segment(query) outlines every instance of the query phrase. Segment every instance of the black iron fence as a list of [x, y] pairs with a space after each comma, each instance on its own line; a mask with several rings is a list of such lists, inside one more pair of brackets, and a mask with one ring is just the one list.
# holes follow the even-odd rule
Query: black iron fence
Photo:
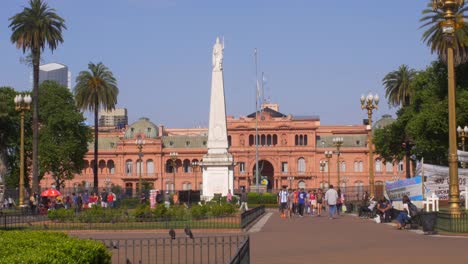
[[136, 216], [134, 210], [108, 209], [97, 210], [87, 209], [80, 212], [75, 212], [71, 209], [67, 210], [53, 210], [46, 215], [36, 214], [8, 213], [0, 213], [0, 230], [12, 230], [16, 229], [37, 230], [131, 230], [183, 228], [188, 227], [195, 229], [240, 229], [245, 228], [256, 219], [265, 213], [265, 206], [260, 206], [239, 214], [238, 212], [228, 216], [219, 215], [213, 216], [196, 217], [188, 214], [180, 215], [176, 214], [169, 216], [145, 218]]
[[452, 214], [449, 212], [443, 211], [439, 211], [437, 217], [437, 221], [436, 225], [438, 230], [449, 232], [460, 233], [468, 233], [468, 212], [466, 211], [465, 211], [460, 214]]
[[241, 228], [245, 228], [246, 227], [256, 219], [265, 213], [265, 206], [261, 205], [263, 206], [260, 206], [244, 212], [241, 215], [241, 224], [240, 222]]
[[183, 264], [181, 263], [205, 264], [214, 263], [212, 264], [223, 263], [250, 263], [250, 250], [249, 237], [246, 235], [236, 235], [203, 237], [195, 237], [192, 239], [182, 234], [180, 235], [184, 237], [176, 237], [175, 239], [167, 238], [141, 239], [109, 239], [101, 240], [109, 249], [112, 253], [112, 263], [122, 263], [126, 264], [135, 263], [162, 263], [167, 264], [174, 263]]

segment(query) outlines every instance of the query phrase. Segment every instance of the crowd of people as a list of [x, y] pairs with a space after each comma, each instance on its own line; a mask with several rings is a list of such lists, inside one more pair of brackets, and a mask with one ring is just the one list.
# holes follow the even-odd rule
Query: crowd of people
[[77, 212], [87, 208], [91, 208], [98, 205], [104, 208], [114, 208], [117, 198], [116, 194], [111, 191], [107, 191], [106, 189], [102, 189], [101, 193], [91, 192], [91, 194], [86, 190], [83, 192], [75, 193], [74, 191], [71, 195], [52, 197], [47, 197], [45, 196], [41, 197], [35, 193], [31, 194], [29, 198], [29, 207], [32, 213], [36, 213], [38, 212], [43, 214], [50, 210], [60, 209], [62, 208], [69, 209], [73, 209]]
[[307, 192], [302, 188], [293, 190], [292, 188], [288, 190], [286, 186], [278, 193], [278, 203], [281, 214], [280, 213], [281, 218], [291, 218], [294, 216], [303, 217], [306, 215], [321, 217], [323, 209], [328, 208], [329, 219], [334, 219], [343, 209], [343, 205], [345, 202], [345, 196], [340, 189], [335, 190], [331, 184], [326, 192], [321, 189], [311, 190]]

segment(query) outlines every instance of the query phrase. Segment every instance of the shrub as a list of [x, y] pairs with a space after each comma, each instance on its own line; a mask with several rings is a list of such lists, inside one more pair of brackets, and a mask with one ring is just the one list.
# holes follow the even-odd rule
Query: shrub
[[112, 209], [95, 206], [95, 207], [90, 208], [85, 210], [78, 216], [78, 220], [81, 222], [88, 223], [102, 223], [117, 222], [124, 221], [124, 217], [123, 212], [121, 209]]
[[202, 205], [195, 205], [191, 207], [190, 212], [193, 218], [197, 219], [201, 219], [205, 217], [206, 217], [207, 212], [208, 210], [208, 206]]
[[150, 206], [146, 204], [140, 204], [135, 210], [133, 213], [133, 214], [138, 221], [138, 217], [139, 219], [150, 218], [152, 217], [152, 212]]
[[159, 205], [155, 207], [157, 208], [153, 210], [153, 213], [152, 211], [154, 217], [158, 219], [163, 218], [165, 217], [167, 213], [167, 209], [163, 204], [159, 204]]
[[248, 203], [251, 204], [276, 204], [277, 202], [277, 198], [276, 194], [270, 193], [261, 193], [263, 194], [255, 193], [248, 193], [247, 198], [248, 196]]
[[182, 220], [186, 219], [188, 214], [188, 210], [183, 206], [171, 206], [167, 211], [167, 216], [173, 220]]
[[250, 204], [259, 204], [259, 198], [260, 194], [252, 192], [249, 192], [247, 195], [247, 202]]
[[74, 217], [75, 217], [74, 210], [72, 209], [68, 209], [60, 208], [62, 209], [50, 210], [48, 212], [48, 218], [51, 220], [55, 220], [59, 222], [73, 221]]
[[92, 240], [87, 240], [70, 237], [64, 233], [49, 232], [29, 231], [0, 231], [0, 257], [0, 263], [51, 263], [53, 264], [58, 263], [111, 263], [111, 253], [106, 249], [105, 245], [100, 242]]

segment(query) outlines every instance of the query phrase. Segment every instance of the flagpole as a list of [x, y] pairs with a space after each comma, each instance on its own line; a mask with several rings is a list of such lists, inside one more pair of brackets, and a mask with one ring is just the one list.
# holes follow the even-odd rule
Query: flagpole
[[256, 152], [255, 157], [256, 165], [255, 170], [256, 188], [256, 192], [259, 193], [259, 166], [258, 139], [258, 113], [259, 115], [258, 106], [259, 93], [258, 80], [258, 61], [257, 50], [255, 47], [255, 54], [254, 52], [255, 58], [255, 64], [256, 84], [256, 110], [255, 108], [256, 114], [255, 135], [255, 140]]

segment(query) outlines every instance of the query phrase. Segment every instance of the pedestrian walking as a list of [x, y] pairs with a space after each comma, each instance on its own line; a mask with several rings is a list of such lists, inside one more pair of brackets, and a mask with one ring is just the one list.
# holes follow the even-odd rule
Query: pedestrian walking
[[316, 195], [316, 190], [313, 190], [313, 192], [311, 192], [309, 196], [310, 206], [310, 216], [315, 215], [316, 211], [317, 204]]
[[282, 218], [286, 218], [286, 212], [288, 204], [288, 193], [286, 189], [286, 186], [283, 186], [283, 188], [279, 193], [277, 198], [278, 204], [280, 207], [281, 213], [280, 217]]
[[337, 208], [338, 193], [337, 192], [334, 188], [333, 190], [333, 185], [330, 185], [329, 188], [325, 194], [325, 200], [328, 206], [329, 215], [329, 219], [334, 219], [335, 217], [336, 212]]
[[323, 202], [323, 193], [322, 189], [319, 189], [316, 195], [317, 211], [317, 216], [319, 216], [320, 217], [322, 212]]
[[302, 187], [298, 193], [298, 202], [297, 200], [298, 208], [298, 214], [301, 216], [299, 217], [303, 217], [304, 213], [305, 206], [307, 194], [304, 190]]
[[243, 188], [241, 194], [240, 198], [241, 204], [239, 211], [240, 210], [244, 209], [246, 211], [250, 210], [248, 209], [247, 198], [247, 193], [245, 192], [245, 188]]

